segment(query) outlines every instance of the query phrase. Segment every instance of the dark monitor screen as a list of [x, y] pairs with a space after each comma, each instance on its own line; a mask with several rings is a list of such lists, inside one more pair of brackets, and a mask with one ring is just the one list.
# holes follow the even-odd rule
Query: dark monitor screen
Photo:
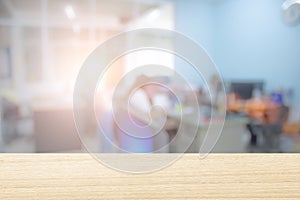
[[264, 83], [261, 81], [257, 81], [259, 82], [231, 82], [230, 85], [230, 91], [238, 95], [239, 95], [239, 97], [246, 100], [252, 98], [253, 90], [256, 89], [260, 89], [258, 90], [263, 91], [263, 89]]

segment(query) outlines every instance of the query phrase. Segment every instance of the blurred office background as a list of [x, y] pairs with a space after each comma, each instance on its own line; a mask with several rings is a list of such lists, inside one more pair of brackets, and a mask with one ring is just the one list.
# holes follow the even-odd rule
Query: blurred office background
[[[188, 36], [200, 44], [205, 49], [218, 68], [226, 86], [227, 100], [227, 116], [223, 132], [213, 152], [231, 152], [235, 153], [256, 152], [300, 152], [300, 83], [299, 79], [300, 69], [300, 1], [270, 0], [191, 0], [187, 1], [177, 0], [12, 0], [0, 0], [0, 125], [0, 152], [83, 152], [84, 148], [77, 135], [73, 114], [73, 89], [77, 74], [84, 60], [102, 42], [119, 33], [134, 29], [148, 27], [163, 28], [178, 31]], [[120, 60], [115, 65], [108, 73], [104, 83], [110, 91], [125, 73], [141, 65], [150, 64], [162, 64], [188, 77], [198, 96], [201, 113], [201, 125], [205, 126], [210, 116], [206, 111], [215, 106], [206, 102], [207, 92], [202, 80], [187, 64], [172, 56], [148, 51], [144, 51]], [[88, 145], [100, 149], [104, 147], [96, 125], [87, 120], [84, 132]], [[190, 92], [176, 84], [171, 87], [175, 87], [187, 101]], [[167, 143], [176, 131], [175, 125], [173, 130], [168, 130], [163, 140]], [[178, 144], [169, 148], [164, 152], [178, 152], [182, 143], [178, 140]], [[187, 152], [197, 152], [200, 142], [195, 141]], [[163, 79], [171, 85], [172, 74], [166, 72]], [[219, 82], [211, 73], [210, 84], [218, 86]], [[186, 131], [188, 136], [191, 125], [185, 125]], [[172, 111], [178, 109], [178, 105], [168, 107]], [[99, 108], [100, 119], [103, 108]], [[184, 109], [186, 105], [180, 105], [180, 109]], [[108, 148], [108, 152], [115, 151]], [[109, 92], [101, 94], [109, 95]]]

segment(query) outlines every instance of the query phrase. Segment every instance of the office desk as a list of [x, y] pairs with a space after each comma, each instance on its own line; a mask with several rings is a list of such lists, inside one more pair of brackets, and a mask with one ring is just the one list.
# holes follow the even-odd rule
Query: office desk
[[[247, 152], [247, 145], [244, 140], [245, 126], [247, 119], [240, 117], [232, 117], [234, 118], [229, 118], [225, 120], [224, 125], [216, 143], [213, 147], [212, 152], [219, 153], [243, 153]], [[200, 146], [205, 142], [205, 138], [208, 133], [207, 133], [209, 126], [212, 130], [216, 127], [221, 125], [219, 121], [205, 122], [199, 121], [199, 125], [193, 120], [190, 121], [188, 118], [184, 117], [181, 124], [183, 132], [175, 138], [176, 150], [177, 153], [182, 152], [195, 153], [199, 152]], [[215, 136], [219, 134], [216, 130], [209, 133]], [[185, 152], [187, 145], [189, 148]], [[195, 135], [195, 130], [198, 132]], [[193, 140], [192, 144], [189, 143]]]
[[61, 152], [76, 150], [81, 150], [81, 143], [78, 137], [73, 115], [73, 110], [71, 106], [45, 106], [41, 107], [37, 107], [33, 108], [34, 117], [34, 132], [35, 148], [36, 152], [40, 153]]
[[[89, 154], [1, 154], [0, 159], [0, 199], [79, 199], [203, 199], [300, 199], [300, 154], [211, 154], [200, 161], [197, 154], [187, 154], [172, 165], [160, 171], [148, 174], [138, 175], [127, 174], [115, 171], [105, 167], [98, 163]], [[108, 154], [108, 156], [137, 156], [125, 154]], [[160, 154], [161, 160], [169, 154]], [[154, 154], [142, 156], [158, 156]], [[138, 159], [133, 159], [139, 164]]]
[[[220, 121], [212, 121], [211, 125], [209, 121], [205, 122], [196, 120], [199, 116], [195, 114], [191, 113], [186, 113], [181, 116], [180, 113], [175, 112], [171, 112], [167, 114], [167, 122], [169, 125], [169, 129], [173, 124], [176, 131], [180, 123], [182, 132], [174, 137], [172, 143], [168, 148], [170, 148], [172, 153], [178, 153], [182, 152], [195, 153], [199, 152], [200, 147], [203, 143], [209, 127], [209, 125], [212, 129], [220, 125]], [[243, 141], [243, 135], [245, 131], [245, 125], [247, 121], [245, 118], [239, 117], [234, 117], [236, 118], [226, 119], [225, 123], [219, 138], [216, 144], [212, 150], [212, 152], [221, 153], [246, 153], [246, 145]], [[137, 113], [131, 112], [136, 118], [145, 123], [148, 116], [142, 113]], [[160, 126], [155, 123], [153, 123], [151, 128], [155, 131], [160, 129]], [[211, 134], [218, 134], [218, 132], [211, 131]], [[121, 108], [125, 109], [125, 105]]]

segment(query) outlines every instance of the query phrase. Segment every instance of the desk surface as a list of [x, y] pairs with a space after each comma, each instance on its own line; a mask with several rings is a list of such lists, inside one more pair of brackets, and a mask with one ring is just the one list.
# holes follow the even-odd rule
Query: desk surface
[[[127, 174], [114, 171], [103, 166], [97, 162], [89, 154], [1, 154], [0, 159], [0, 199], [115, 199], [236, 199], [300, 199], [300, 154], [221, 154], [211, 154], [200, 161], [197, 154], [187, 154], [172, 165], [158, 172], [140, 175]], [[115, 156], [134, 156], [132, 155], [120, 154]], [[163, 160], [167, 154], [160, 154]]]

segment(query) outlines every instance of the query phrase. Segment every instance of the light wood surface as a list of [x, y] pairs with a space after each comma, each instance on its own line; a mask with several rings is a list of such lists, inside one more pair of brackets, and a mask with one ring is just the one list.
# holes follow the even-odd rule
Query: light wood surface
[[[157, 172], [142, 175], [121, 173], [105, 167], [92, 158], [89, 154], [0, 154], [0, 199], [91, 199], [207, 199], [300, 199], [300, 154], [211, 154], [200, 161], [197, 154], [187, 154], [172, 165]], [[135, 156], [133, 155], [119, 154], [110, 156]], [[170, 155], [160, 154], [162, 159]], [[150, 160], [152, 155], [148, 155]]]

